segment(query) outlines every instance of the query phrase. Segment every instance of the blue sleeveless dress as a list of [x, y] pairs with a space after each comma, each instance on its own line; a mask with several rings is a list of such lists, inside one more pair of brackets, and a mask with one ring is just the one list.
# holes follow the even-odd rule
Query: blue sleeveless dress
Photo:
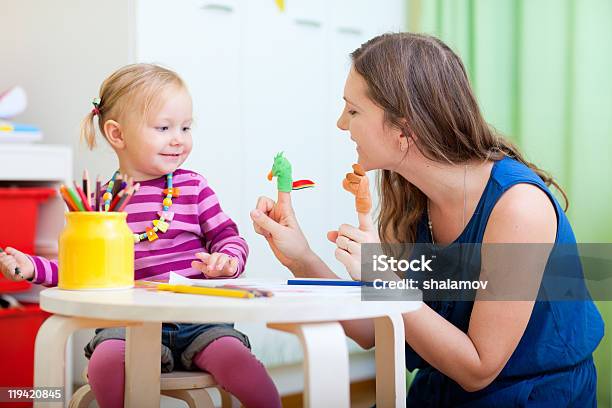
[[[511, 358], [495, 380], [485, 388], [476, 392], [466, 392], [454, 381], [430, 366], [406, 343], [406, 365], [409, 370], [420, 368], [408, 392], [407, 407], [521, 407], [525, 406], [552, 407], [596, 407], [596, 372], [591, 355], [603, 336], [604, 325], [600, 315], [594, 304], [587, 294], [588, 301], [536, 301], [531, 317], [525, 332]], [[557, 226], [556, 243], [575, 243], [575, 237], [568, 220], [557, 200], [536, 173], [516, 160], [507, 157], [494, 163], [489, 180], [480, 199], [473, 216], [455, 243], [481, 243], [489, 217], [495, 205], [504, 192], [518, 183], [532, 184], [543, 190], [554, 204], [558, 221]], [[426, 303], [443, 317], [461, 330], [467, 333], [473, 302], [467, 301], [434, 301]], [[426, 217], [418, 225], [416, 242], [431, 242]]]

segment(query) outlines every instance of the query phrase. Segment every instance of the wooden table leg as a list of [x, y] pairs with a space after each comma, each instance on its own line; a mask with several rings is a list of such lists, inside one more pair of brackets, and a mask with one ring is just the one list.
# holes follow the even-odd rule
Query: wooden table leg
[[308, 408], [329, 407], [350, 407], [350, 388], [348, 350], [344, 331], [339, 322], [326, 322], [322, 323], [268, 324], [268, 327], [295, 334], [300, 340], [304, 353], [304, 377], [305, 381], [304, 406]]
[[381, 408], [392, 407], [405, 407], [406, 403], [406, 379], [405, 356], [405, 343], [404, 324], [401, 314], [380, 317], [375, 319], [375, 346], [376, 368], [376, 406]]
[[[86, 328], [107, 327], [113, 327], [125, 325], [125, 322], [108, 321], [93, 319], [72, 317], [59, 315], [51, 315], [41, 326], [37, 334], [35, 344], [34, 383], [34, 387], [65, 387], [66, 359], [66, 345], [69, 338], [75, 331]], [[57, 407], [59, 403], [49, 402], [37, 402], [33, 405], [38, 408], [47, 407]], [[69, 401], [65, 401], [63, 405], [68, 406]]]
[[132, 326], [126, 328], [125, 383], [124, 405], [128, 408], [155, 407], [160, 407], [160, 378], [161, 356], [161, 323], [151, 323], [147, 322]]

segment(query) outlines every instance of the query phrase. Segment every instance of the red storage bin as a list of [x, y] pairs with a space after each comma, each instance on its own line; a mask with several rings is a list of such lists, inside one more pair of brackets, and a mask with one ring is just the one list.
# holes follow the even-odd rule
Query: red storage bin
[[[0, 373], [0, 387], [11, 387], [16, 386], [29, 387], [33, 386], [34, 360], [34, 347], [36, 335], [40, 326], [50, 314], [41, 310], [37, 304], [24, 304], [24, 308], [0, 309], [0, 359], [2, 366]], [[31, 403], [10, 403], [11, 407], [24, 407], [31, 406]], [[7, 406], [0, 402], [0, 407]]]
[[2, 228], [0, 228], [0, 247], [11, 246], [23, 252], [31, 254], [34, 252], [34, 244], [38, 211], [38, 205], [46, 200], [50, 197], [55, 194], [55, 190], [51, 188], [0, 188], [0, 214], [2, 214]]
[[[55, 190], [51, 188], [15, 188], [0, 188], [0, 214], [2, 217], [2, 225], [0, 229], [0, 248], [11, 246], [25, 253], [34, 254], [34, 244], [36, 233], [36, 226], [39, 204], [55, 194]], [[31, 285], [27, 282], [10, 282], [0, 276], [0, 293], [19, 291], [28, 289]]]

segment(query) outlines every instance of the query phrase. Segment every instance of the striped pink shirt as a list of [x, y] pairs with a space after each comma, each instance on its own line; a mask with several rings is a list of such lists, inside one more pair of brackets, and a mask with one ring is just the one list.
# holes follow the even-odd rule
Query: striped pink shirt
[[[239, 234], [236, 224], [222, 211], [217, 197], [203, 176], [191, 171], [178, 169], [173, 174], [173, 186], [179, 189], [179, 197], [175, 197], [170, 211], [174, 212], [174, 217], [167, 232], [158, 234], [159, 238], [151, 242], [146, 240], [135, 244], [135, 279], [166, 279], [171, 271], [187, 277], [204, 278], [203, 274], [191, 267], [191, 262], [197, 260], [195, 252], [222, 253], [239, 258], [238, 272], [232, 277], [237, 277], [243, 272], [248, 254], [248, 247], [246, 242]], [[157, 212], [162, 210], [163, 191], [166, 187], [166, 176], [157, 179], [141, 182], [141, 187], [126, 207], [128, 227], [135, 233], [142, 233], [158, 216]], [[35, 266], [34, 283], [50, 286], [57, 285], [58, 266], [57, 261], [35, 256], [30, 257]]]

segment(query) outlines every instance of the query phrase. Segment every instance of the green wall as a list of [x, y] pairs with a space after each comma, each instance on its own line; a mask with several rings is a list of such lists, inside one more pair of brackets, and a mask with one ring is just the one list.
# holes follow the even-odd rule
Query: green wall
[[[612, 197], [612, 0], [408, 0], [409, 30], [436, 35], [449, 44], [463, 59], [486, 119], [494, 127], [520, 145], [529, 160], [553, 174], [568, 194], [570, 202], [568, 214], [579, 242], [612, 242], [612, 212], [609, 207]], [[606, 335], [595, 354], [599, 377], [598, 398], [600, 406], [611, 406], [611, 356], [612, 340], [606, 329]], [[607, 323], [612, 322], [612, 303], [599, 301], [598, 306]]]

